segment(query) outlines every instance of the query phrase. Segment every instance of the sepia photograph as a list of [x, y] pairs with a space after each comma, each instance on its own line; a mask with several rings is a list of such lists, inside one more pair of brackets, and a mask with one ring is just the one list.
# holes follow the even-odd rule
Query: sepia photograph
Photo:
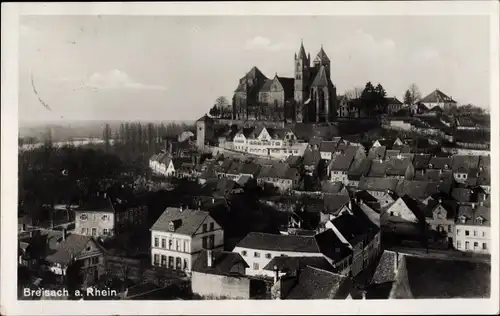
[[[233, 4], [144, 3], [19, 5], [8, 21], [14, 36], [7, 66], [2, 39], [2, 91], [2, 153], [2, 314], [24, 314], [39, 311], [25, 306], [34, 302], [51, 313], [77, 314], [77, 306], [93, 306], [86, 313], [140, 314], [145, 313], [253, 313], [266, 306], [267, 313], [359, 313], [368, 302], [387, 302], [381, 310], [365, 307], [363, 312], [393, 314], [417, 305], [421, 313], [460, 312], [457, 303], [479, 313], [498, 313], [498, 171], [498, 30], [498, 2], [434, 3], [405, 3], [351, 3], [317, 3], [319, 12], [304, 2], [282, 3], [264, 12], [263, 4], [235, 3], [234, 13], [220, 9]], [[320, 304], [322, 311], [307, 308], [304, 299]], [[69, 310], [50, 300], [75, 302]], [[155, 309], [144, 308], [140, 301], [154, 302]], [[98, 307], [110, 300], [117, 309]], [[459, 299], [483, 304], [483, 310]], [[423, 6], [422, 13], [408, 11]], [[211, 301], [218, 309], [207, 309]]]

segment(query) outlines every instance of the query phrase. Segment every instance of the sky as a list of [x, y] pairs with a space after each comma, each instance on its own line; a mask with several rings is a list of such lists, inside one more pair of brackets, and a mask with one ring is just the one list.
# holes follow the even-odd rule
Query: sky
[[[240, 79], [255, 65], [270, 79], [276, 74], [293, 77], [294, 55], [299, 50], [301, 39], [313, 59], [322, 45], [331, 60], [331, 76], [339, 95], [355, 87], [362, 87], [369, 81], [382, 84], [390, 96], [395, 96], [402, 101], [405, 90], [413, 83], [417, 84], [423, 97], [438, 88], [462, 104], [472, 103], [484, 108], [489, 108], [490, 89], [489, 82], [489, 20], [487, 16], [79, 16], [38, 16], [21, 16], [19, 34], [19, 120], [33, 122], [79, 120], [195, 120], [207, 112], [218, 96], [225, 96], [230, 101]], [[41, 100], [50, 107], [51, 112], [44, 107], [33, 90], [34, 85]]]

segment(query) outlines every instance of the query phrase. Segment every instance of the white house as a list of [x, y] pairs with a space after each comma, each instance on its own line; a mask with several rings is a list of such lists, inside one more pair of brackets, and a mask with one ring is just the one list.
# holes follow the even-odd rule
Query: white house
[[257, 276], [261, 276], [274, 277], [274, 271], [265, 270], [264, 267], [275, 257], [283, 256], [298, 257], [317, 257], [322, 255], [314, 237], [309, 236], [285, 235], [280, 235], [252, 232], [237, 244], [233, 251], [239, 253], [250, 267], [246, 269], [246, 275]]
[[452, 106], [456, 106], [457, 102], [450, 97], [445, 94], [438, 89], [436, 89], [428, 95], [419, 101], [419, 103], [421, 103], [427, 107], [429, 109], [431, 109], [437, 106], [443, 109], [446, 109]]
[[166, 153], [162, 151], [162, 152], [158, 154], [154, 154], [149, 160], [149, 166], [153, 173], [160, 174], [168, 177], [169, 176], [173, 176], [175, 173], [175, 168], [172, 159], [171, 155]]
[[246, 144], [247, 152], [251, 154], [265, 156], [272, 156], [276, 158], [285, 159], [291, 155], [298, 155], [305, 150], [305, 146], [300, 144], [291, 129], [283, 128], [276, 129], [263, 127], [262, 129], [253, 131], [246, 139]]
[[210, 216], [208, 212], [197, 210], [168, 207], [151, 228], [151, 255], [152, 265], [157, 266], [190, 272], [193, 264], [203, 249], [221, 249], [223, 246], [223, 237], [224, 235], [222, 227]]
[[456, 249], [461, 251], [481, 253], [490, 253], [491, 243], [491, 224], [490, 220], [491, 214], [491, 209], [485, 206], [481, 203], [478, 205], [474, 203], [470, 205], [460, 205], [458, 209], [455, 230], [455, 236], [454, 240]]

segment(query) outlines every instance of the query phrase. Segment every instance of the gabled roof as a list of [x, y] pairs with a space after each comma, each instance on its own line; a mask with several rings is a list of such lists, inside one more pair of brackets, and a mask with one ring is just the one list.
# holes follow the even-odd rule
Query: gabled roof
[[370, 238], [374, 236], [380, 230], [375, 224], [371, 222], [364, 212], [356, 207], [353, 207], [353, 214], [345, 213], [334, 219], [331, 222], [337, 229], [344, 238], [354, 247], [358, 242], [362, 241], [366, 238]]
[[[479, 205], [475, 204], [474, 207], [470, 205], [459, 205], [457, 213], [457, 224], [473, 225], [482, 226], [491, 226], [491, 209], [488, 207], [483, 205]], [[460, 219], [465, 218], [465, 223], [462, 223]]]
[[436, 208], [440, 206], [446, 210], [446, 217], [449, 219], [455, 219], [457, 209], [458, 205], [455, 201], [451, 200], [441, 200], [441, 201], [433, 199], [429, 201], [428, 206], [426, 212], [426, 217], [432, 218], [433, 217], [433, 213]]
[[424, 103], [439, 103], [443, 102], [452, 103], [457, 103], [454, 100], [442, 92], [438, 89], [436, 89], [428, 95], [419, 101], [419, 102]]
[[153, 225], [151, 228], [152, 231], [157, 231], [168, 232], [170, 223], [175, 221], [178, 225], [175, 229], [174, 233], [179, 234], [190, 236], [193, 236], [204, 221], [210, 216], [208, 212], [203, 211], [199, 210], [185, 209], [182, 210], [178, 208], [168, 207]]
[[395, 192], [398, 196], [402, 196], [407, 195], [415, 199], [424, 199], [429, 196], [428, 187], [430, 182], [426, 181], [403, 180], [398, 183], [398, 185]]
[[463, 172], [468, 173], [469, 169], [477, 169], [479, 166], [480, 157], [478, 156], [461, 155], [457, 155], [453, 157], [453, 161], [451, 169], [455, 172], [460, 172], [460, 168], [466, 170]]
[[302, 159], [302, 157], [300, 156], [291, 155], [290, 157], [289, 155], [285, 161], [285, 163], [286, 163], [291, 167], [296, 167], [301, 163]]
[[318, 73], [315, 78], [311, 86], [312, 87], [332, 87], [333, 85], [327, 73], [325, 66], [321, 66]]
[[351, 168], [350, 167], [354, 160], [354, 155], [342, 154], [334, 157], [333, 158], [331, 163], [330, 164], [330, 170], [333, 171], [347, 171]]
[[369, 171], [367, 175], [369, 177], [383, 177], [386, 175], [386, 171], [388, 166], [387, 162], [383, 161], [373, 160], [371, 163]]
[[[286, 299], [334, 299], [344, 286], [344, 283], [350, 281], [347, 277], [339, 274], [335, 274], [327, 271], [311, 267], [309, 266], [302, 270], [298, 278], [297, 283], [286, 296]], [[345, 298], [344, 296], [339, 298]]]
[[414, 157], [413, 162], [415, 169], [427, 169], [431, 158], [429, 154], [415, 154]]
[[325, 209], [325, 213], [330, 214], [338, 214], [338, 213], [343, 206], [348, 205], [350, 201], [350, 197], [346, 195], [340, 194], [332, 194], [328, 195], [324, 196]]
[[243, 163], [239, 165], [239, 167], [238, 172], [241, 174], [250, 174], [255, 175], [259, 173], [260, 167], [258, 164], [252, 163]]
[[321, 141], [320, 146], [319, 145], [320, 152], [324, 152], [331, 153], [337, 148], [338, 142], [336, 141]]
[[392, 251], [384, 250], [384, 251], [380, 259], [374, 274], [370, 283], [373, 284], [383, 284], [388, 282], [392, 282], [396, 281], [396, 272], [398, 264], [397, 259], [397, 254]]
[[348, 172], [348, 178], [351, 180], [358, 180], [362, 177], [367, 175], [369, 172], [371, 167], [372, 161], [372, 160], [368, 158], [364, 158], [364, 159], [357, 161], [356, 160], [352, 163], [350, 168]]
[[404, 104], [395, 97], [386, 97], [387, 104], [393, 104], [402, 105]]
[[237, 245], [237, 247], [260, 250], [291, 252], [318, 253], [320, 252], [319, 248], [314, 237], [307, 237], [291, 235], [279, 235], [255, 232], [251, 232], [242, 239]]
[[89, 200], [85, 202], [74, 210], [76, 212], [115, 212], [115, 210], [112, 203], [110, 198], [108, 197], [105, 198], [101, 196], [102, 197], [93, 197]]
[[445, 169], [446, 166], [451, 169], [452, 165], [453, 159], [449, 157], [432, 157], [429, 162], [429, 165], [433, 165], [428, 167], [431, 169]]
[[396, 175], [401, 176], [405, 175], [406, 170], [407, 171], [408, 167], [412, 165], [412, 160], [407, 158], [392, 157], [387, 161], [387, 165], [386, 174], [389, 175]]
[[328, 229], [314, 236], [321, 252], [324, 255], [330, 259], [335, 263], [343, 259], [352, 254], [352, 250], [350, 249], [349, 245], [342, 242], [332, 229]]
[[366, 177], [362, 179], [361, 179], [359, 183], [358, 188], [360, 190], [375, 191], [386, 191], [388, 190], [395, 191], [399, 182], [399, 180], [398, 179], [386, 178], [376, 178]]
[[56, 252], [48, 256], [46, 260], [50, 262], [57, 263], [65, 265], [69, 264], [72, 260], [80, 254], [80, 253], [91, 240], [94, 240], [89, 236], [80, 235], [76, 234], [72, 234], [67, 236], [65, 240], [60, 243], [58, 248]]
[[306, 165], [316, 165], [320, 162], [321, 158], [320, 150], [308, 149], [304, 152], [303, 159], [303, 164]]
[[453, 198], [459, 202], [468, 203], [466, 202], [471, 202], [471, 197], [473, 193], [471, 189], [467, 188], [457, 188], [459, 187], [451, 189], [453, 190], [451, 194]]
[[213, 123], [214, 121], [214, 120], [206, 114], [205, 115], [198, 119], [196, 122], [204, 122], [208, 123], [206, 122]]
[[327, 180], [322, 182], [322, 192], [326, 193], [335, 194], [339, 192], [343, 187], [344, 186], [342, 182], [334, 182]]
[[386, 147], [384, 146], [377, 146], [379, 147], [374, 147], [370, 148], [369, 152], [367, 157], [371, 159], [385, 159], [386, 151]]
[[330, 61], [329, 57], [326, 54], [322, 46], [320, 49], [320, 50], [314, 60], [314, 64], [315, 63], [319, 62], [323, 64], [325, 63], [329, 63]]
[[245, 268], [249, 267], [245, 260], [241, 256], [240, 254], [235, 252], [221, 251], [212, 251], [212, 257], [213, 259], [211, 268], [208, 265], [207, 251], [202, 251], [199, 255], [197, 260], [193, 264], [192, 271], [208, 274], [220, 275], [227, 276], [231, 276], [238, 275], [237, 271], [233, 270], [233, 267], [238, 264], [242, 264]]

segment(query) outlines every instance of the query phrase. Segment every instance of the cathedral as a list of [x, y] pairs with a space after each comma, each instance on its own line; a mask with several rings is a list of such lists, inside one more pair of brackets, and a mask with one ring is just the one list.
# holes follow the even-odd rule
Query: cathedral
[[298, 52], [294, 57], [294, 78], [281, 77], [277, 74], [271, 79], [266, 77], [257, 67], [253, 67], [246, 75], [239, 80], [239, 84], [233, 95], [233, 119], [248, 120], [270, 120], [275, 121], [280, 120], [309, 123], [330, 122], [336, 117], [337, 105], [336, 89], [331, 80], [331, 67], [329, 59], [322, 47], [312, 62], [310, 54], [307, 54], [302, 42]]

